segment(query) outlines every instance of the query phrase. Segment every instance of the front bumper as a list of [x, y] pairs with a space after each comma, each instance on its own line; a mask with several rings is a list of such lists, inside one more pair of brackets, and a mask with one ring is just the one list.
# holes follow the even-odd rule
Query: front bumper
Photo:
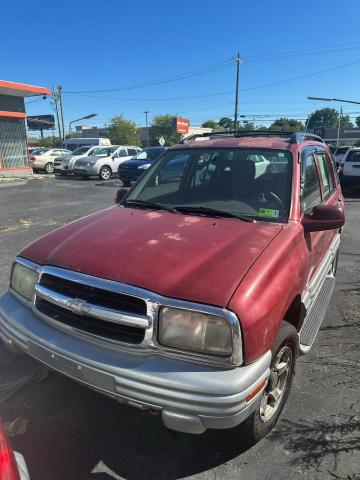
[[89, 176], [94, 175], [98, 175], [98, 169], [94, 166], [88, 165], [90, 166], [85, 165], [81, 165], [81, 166], [76, 165], [73, 169], [74, 176], [75, 175], [85, 175]]
[[227, 369], [170, 358], [156, 353], [123, 351], [113, 345], [108, 345], [82, 335], [78, 336], [59, 329], [39, 318], [27, 307], [12, 296], [8, 291], [0, 296], [0, 338], [11, 347], [16, 347], [34, 357], [48, 366], [72, 378], [125, 404], [143, 409], [154, 409], [161, 412], [163, 422], [168, 428], [188, 433], [202, 433], [208, 428], [222, 429], [234, 427], [242, 422], [259, 406], [261, 392], [248, 402], [245, 398], [269, 377], [271, 356], [270, 351], [250, 365]]
[[122, 181], [135, 181], [141, 176], [141, 172], [140, 175], [137, 169], [119, 169], [118, 172], [118, 178]]

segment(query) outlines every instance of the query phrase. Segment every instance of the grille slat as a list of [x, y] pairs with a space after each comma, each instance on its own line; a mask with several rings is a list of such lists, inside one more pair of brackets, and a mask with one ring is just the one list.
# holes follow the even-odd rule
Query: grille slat
[[101, 321], [95, 318], [77, 314], [53, 304], [43, 299], [37, 298], [36, 301], [36, 307], [38, 311], [50, 318], [63, 324], [84, 332], [104, 338], [127, 343], [136, 344], [142, 343], [145, 331], [140, 328], [126, 326], [109, 322]]
[[[145, 329], [140, 327], [127, 325], [114, 321], [114, 322], [95, 317], [70, 310], [43, 298], [39, 294], [36, 298], [35, 307], [40, 313], [55, 321], [84, 332], [111, 340], [134, 344], [139, 344], [143, 342], [145, 335]], [[118, 292], [111, 291], [74, 281], [47, 273], [45, 273], [41, 276], [40, 285], [51, 291], [77, 300], [81, 300], [90, 304], [111, 309], [118, 312], [135, 316], [144, 317], [147, 313], [147, 308], [145, 300]]]
[[114, 292], [83, 284], [48, 274], [43, 274], [41, 278], [40, 284], [53, 291], [68, 296], [86, 301], [97, 305], [115, 309], [131, 314], [146, 315], [147, 311], [145, 300], [120, 293]]

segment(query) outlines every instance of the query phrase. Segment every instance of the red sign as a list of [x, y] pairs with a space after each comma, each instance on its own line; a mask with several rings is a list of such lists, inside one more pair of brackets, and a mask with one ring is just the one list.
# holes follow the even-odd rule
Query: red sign
[[190, 123], [189, 119], [187, 119], [180, 117], [175, 117], [174, 119], [174, 123], [175, 131], [178, 133], [187, 134], [189, 131], [189, 127]]

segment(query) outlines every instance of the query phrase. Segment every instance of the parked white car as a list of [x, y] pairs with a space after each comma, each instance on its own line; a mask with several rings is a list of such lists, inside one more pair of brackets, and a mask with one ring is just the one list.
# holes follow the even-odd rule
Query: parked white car
[[360, 186], [360, 148], [350, 148], [346, 153], [343, 158], [340, 164], [339, 168], [339, 172], [341, 180], [341, 183], [344, 188], [348, 186]]
[[72, 153], [70, 150], [58, 148], [47, 149], [43, 148], [39, 148], [38, 150], [34, 150], [30, 156], [30, 165], [33, 171], [41, 170], [45, 170], [45, 172], [50, 174], [54, 172], [54, 161], [56, 157], [67, 155]]
[[113, 146], [102, 148], [96, 151], [95, 155], [76, 160], [73, 170], [73, 173], [84, 177], [97, 176], [102, 180], [106, 180], [111, 179], [112, 175], [116, 175], [119, 165], [125, 161], [130, 159], [135, 155], [139, 153], [142, 149], [136, 146]]
[[[93, 147], [86, 146], [82, 146], [77, 149], [70, 154], [62, 156], [55, 158], [54, 163], [54, 170], [55, 174], [65, 175], [72, 174], [73, 170], [76, 160], [90, 156], [93, 156], [99, 150], [104, 150], [104, 147], [98, 146], [91, 146]], [[106, 153], [103, 154], [106, 156]]]

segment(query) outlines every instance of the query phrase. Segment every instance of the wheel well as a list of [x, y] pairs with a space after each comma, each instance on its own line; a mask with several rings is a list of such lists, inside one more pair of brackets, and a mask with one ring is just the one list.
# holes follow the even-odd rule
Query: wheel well
[[106, 165], [106, 164], [102, 166], [101, 165], [100, 172], [104, 167], [105, 169], [105, 167], [110, 169], [111, 173], [112, 171], [112, 169], [110, 165]]
[[287, 311], [284, 317], [284, 320], [293, 325], [299, 333], [302, 326], [305, 315], [305, 311], [303, 303], [301, 301], [301, 296], [297, 295], [292, 302]]

